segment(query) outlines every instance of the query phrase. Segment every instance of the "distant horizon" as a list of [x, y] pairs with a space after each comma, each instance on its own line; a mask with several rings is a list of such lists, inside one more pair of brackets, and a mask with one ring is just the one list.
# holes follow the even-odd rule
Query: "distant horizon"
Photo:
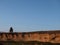
[[[32, 31], [34, 30], [30, 31], [15, 31], [13, 28], [13, 32], [31, 32], [42, 31], [60, 31], [59, 29], [51, 30], [36, 30]], [[1, 32], [10, 32], [10, 28], [8, 31], [0, 31]]]
[[[43, 31], [41, 32], [50, 31], [48, 32], [53, 31], [60, 31], [60, 30], [42, 30], [38, 31], [21, 31], [23, 32], [16, 31], [18, 32], [14, 31], [12, 32], [15, 33], [23, 33], [28, 32], [26, 33], [33, 32], [39, 32]], [[0, 31], [0, 33], [9, 33], [9, 31]]]

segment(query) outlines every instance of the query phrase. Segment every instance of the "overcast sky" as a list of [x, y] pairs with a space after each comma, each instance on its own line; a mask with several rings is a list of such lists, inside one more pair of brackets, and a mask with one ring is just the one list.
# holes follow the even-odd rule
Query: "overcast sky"
[[8, 32], [10, 27], [13, 27], [14, 29], [14, 31], [19, 32], [33, 31], [37, 31], [46, 30], [59, 30], [60, 28], [60, 0], [0, 0], [0, 31], [4, 31]]

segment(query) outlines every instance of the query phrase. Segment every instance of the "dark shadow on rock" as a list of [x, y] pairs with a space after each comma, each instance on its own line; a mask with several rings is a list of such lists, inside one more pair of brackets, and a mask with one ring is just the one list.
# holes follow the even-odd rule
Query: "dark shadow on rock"
[[3, 45], [1, 42], [0, 45]]

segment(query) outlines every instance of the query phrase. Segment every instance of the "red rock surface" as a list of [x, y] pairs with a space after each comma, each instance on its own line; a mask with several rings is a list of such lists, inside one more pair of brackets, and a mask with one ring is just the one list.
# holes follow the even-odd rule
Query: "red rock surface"
[[60, 31], [36, 31], [34, 32], [11, 32], [13, 33], [9, 32], [0, 32], [0, 41], [34, 41], [47, 42], [56, 43], [60, 43]]

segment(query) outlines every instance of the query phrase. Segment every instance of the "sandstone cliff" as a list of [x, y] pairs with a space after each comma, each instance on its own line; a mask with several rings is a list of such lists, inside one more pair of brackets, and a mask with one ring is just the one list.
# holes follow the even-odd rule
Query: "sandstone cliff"
[[0, 41], [33, 41], [46, 42], [56, 43], [60, 43], [60, 31], [36, 31], [34, 32], [11, 32], [13, 33], [9, 32], [0, 32]]

